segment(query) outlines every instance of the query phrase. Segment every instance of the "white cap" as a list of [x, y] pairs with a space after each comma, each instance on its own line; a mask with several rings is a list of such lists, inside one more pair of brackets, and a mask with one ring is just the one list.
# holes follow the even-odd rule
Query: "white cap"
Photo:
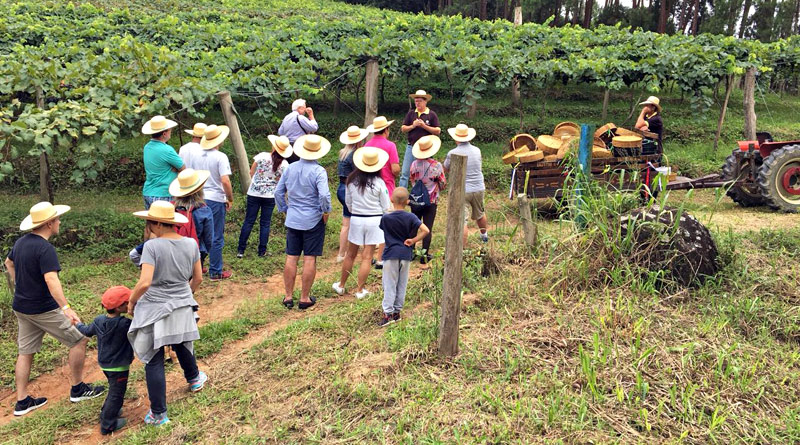
[[306, 106], [306, 101], [303, 99], [296, 99], [292, 104], [292, 111], [296, 111], [298, 108]]

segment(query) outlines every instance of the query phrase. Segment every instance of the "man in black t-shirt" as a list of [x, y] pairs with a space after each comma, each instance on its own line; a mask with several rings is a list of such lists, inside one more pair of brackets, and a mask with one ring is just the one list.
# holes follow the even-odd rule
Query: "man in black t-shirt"
[[97, 397], [103, 393], [105, 387], [88, 385], [82, 381], [87, 340], [74, 325], [81, 321], [67, 302], [58, 275], [61, 269], [55, 249], [49, 242], [49, 238], [60, 233], [60, 216], [71, 209], [67, 206], [59, 205], [55, 206], [48, 202], [41, 202], [30, 208], [30, 215], [24, 219], [20, 226], [21, 231], [32, 231], [18, 239], [5, 261], [14, 285], [12, 308], [18, 320], [18, 356], [15, 371], [17, 399], [13, 415], [20, 416], [40, 407], [47, 402], [47, 398], [34, 398], [28, 394], [27, 389], [33, 357], [41, 348], [43, 336], [46, 332], [70, 348], [69, 355], [71, 378], [70, 402], [77, 402]]
[[411, 163], [415, 160], [411, 149], [417, 141], [421, 138], [428, 135], [439, 135], [441, 132], [440, 125], [437, 114], [428, 108], [427, 103], [433, 97], [423, 90], [418, 90], [415, 93], [408, 96], [414, 100], [415, 108], [410, 110], [405, 117], [401, 129], [402, 132], [407, 133], [407, 144], [403, 159], [400, 176], [397, 185], [400, 187], [408, 187]]
[[662, 142], [663, 128], [663, 124], [661, 114], [661, 108], [659, 98], [651, 95], [646, 101], [639, 103], [644, 106], [636, 122], [635, 126], [638, 130], [647, 131], [657, 134], [658, 153], [663, 152]]

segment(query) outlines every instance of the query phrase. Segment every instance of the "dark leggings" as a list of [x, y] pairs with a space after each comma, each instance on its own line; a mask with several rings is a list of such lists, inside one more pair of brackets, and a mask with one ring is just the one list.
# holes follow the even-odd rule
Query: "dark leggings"
[[414, 206], [411, 207], [412, 213], [418, 217], [428, 228], [430, 232], [422, 241], [422, 246], [425, 251], [425, 254], [430, 257], [430, 246], [432, 238], [433, 228], [437, 210], [437, 204], [431, 204], [431, 205], [422, 207]]
[[[146, 381], [151, 410], [156, 415], [165, 413], [167, 411], [166, 396], [166, 384], [164, 364], [164, 348], [160, 347], [156, 352], [155, 356], [145, 365]], [[169, 345], [175, 353], [184, 372], [184, 376], [188, 382], [198, 377], [199, 372], [194, 355], [190, 351], [184, 344]]]

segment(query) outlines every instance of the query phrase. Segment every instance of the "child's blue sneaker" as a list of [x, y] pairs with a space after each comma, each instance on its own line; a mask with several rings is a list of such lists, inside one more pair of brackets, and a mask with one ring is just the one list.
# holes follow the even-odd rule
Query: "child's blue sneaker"
[[148, 411], [148, 412], [144, 419], [145, 424], [156, 426], [161, 426], [166, 424], [170, 422], [167, 416], [167, 412], [157, 415], [155, 415], [152, 411]]
[[204, 372], [200, 371], [199, 372], [198, 376], [190, 381], [190, 392], [197, 392], [203, 389], [205, 383], [208, 379], [208, 376]]

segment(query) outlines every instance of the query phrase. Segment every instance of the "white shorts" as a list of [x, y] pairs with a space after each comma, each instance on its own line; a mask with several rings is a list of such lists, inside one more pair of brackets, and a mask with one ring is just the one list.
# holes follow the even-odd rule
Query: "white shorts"
[[348, 241], [359, 246], [372, 245], [384, 244], [384, 237], [383, 232], [379, 227], [381, 216], [367, 217], [363, 217], [351, 216], [350, 225], [348, 235]]

